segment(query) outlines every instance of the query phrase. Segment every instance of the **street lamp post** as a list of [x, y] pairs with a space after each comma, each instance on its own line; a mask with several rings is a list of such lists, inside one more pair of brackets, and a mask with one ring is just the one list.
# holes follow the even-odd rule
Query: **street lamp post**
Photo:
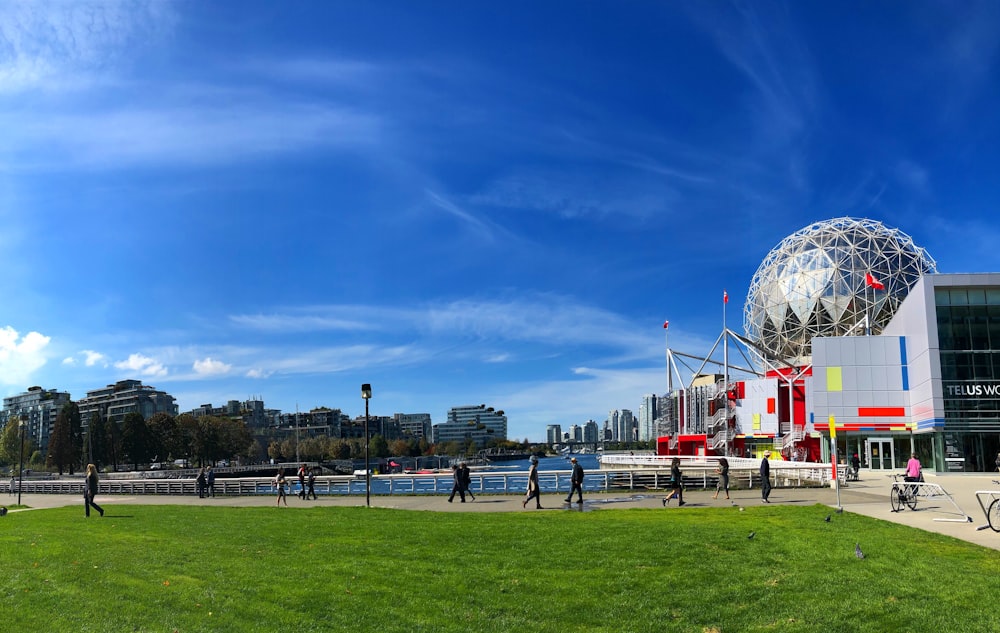
[[24, 433], [25, 423], [23, 419], [19, 419], [18, 425], [20, 432], [19, 466], [18, 495], [18, 505], [21, 506], [21, 493], [23, 485], [23, 459], [24, 437]]
[[371, 384], [364, 383], [361, 388], [362, 396], [365, 402], [365, 424], [364, 428], [365, 440], [365, 469], [366, 491], [366, 506], [370, 507], [370, 482], [369, 453], [369, 401], [372, 396]]

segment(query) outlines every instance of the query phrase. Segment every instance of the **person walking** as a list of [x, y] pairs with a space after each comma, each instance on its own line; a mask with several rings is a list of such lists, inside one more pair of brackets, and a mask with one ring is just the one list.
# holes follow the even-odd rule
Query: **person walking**
[[199, 498], [204, 498], [206, 490], [206, 475], [205, 468], [201, 468], [198, 472], [196, 479], [196, 487]]
[[918, 482], [923, 480], [922, 475], [922, 468], [919, 460], [917, 457], [916, 453], [911, 453], [911, 457], [907, 463], [904, 475], [904, 481], [911, 482]]
[[316, 494], [315, 489], [316, 472], [317, 468], [313, 467], [314, 468], [309, 469], [309, 473], [307, 479], [308, 491], [306, 495], [307, 500], [311, 494], [313, 500], [317, 500], [318, 498]]
[[209, 496], [213, 498], [215, 497], [214, 491], [215, 477], [215, 473], [213, 468], [209, 466], [206, 472], [206, 497]]
[[457, 493], [460, 497], [461, 502], [465, 503], [465, 495], [462, 484], [462, 472], [460, 466], [457, 464], [452, 464], [453, 486], [451, 493], [448, 499], [449, 504], [452, 502]]
[[[12, 474], [10, 479], [9, 486], [9, 492], [10, 496], [14, 496], [16, 491], [15, 492], [16, 484], [16, 477]], [[1000, 461], [1000, 453], [998, 453], [998, 461]]]
[[768, 498], [771, 491], [770, 472], [769, 458], [772, 452], [768, 451], [765, 451], [760, 466], [761, 488], [762, 501], [765, 503], [770, 503]]
[[570, 460], [572, 465], [571, 484], [571, 489], [568, 496], [565, 501], [570, 504], [575, 491], [578, 495], [578, 503], [583, 504], [582, 491], [582, 486], [584, 478], [584, 471], [582, 467], [578, 462], [577, 458], [574, 457]]
[[729, 467], [728, 460], [724, 457], [719, 457], [718, 464], [716, 470], [718, 477], [717, 488], [715, 494], [713, 495], [713, 499], [717, 499], [719, 492], [724, 491], [727, 500], [730, 499], [729, 492]]
[[469, 495], [474, 503], [475, 500], [475, 496], [471, 491], [471, 472], [466, 462], [462, 462], [459, 467], [461, 474], [461, 479], [462, 491]]
[[542, 509], [540, 502], [540, 489], [538, 475], [538, 460], [537, 456], [532, 456], [530, 460], [531, 465], [529, 471], [527, 491], [526, 497], [521, 506], [525, 507], [534, 498], [536, 502], [536, 509]]
[[665, 506], [669, 503], [669, 500], [676, 497], [679, 501], [678, 505], [681, 506], [685, 505], [683, 497], [682, 472], [680, 468], [680, 458], [674, 457], [671, 463], [671, 491], [662, 501], [662, 505]]
[[283, 469], [279, 469], [275, 482], [277, 490], [277, 505], [280, 507], [282, 500], [287, 508], [286, 484], [287, 484]]
[[299, 498], [306, 500], [306, 485], [305, 481], [306, 477], [306, 466], [303, 462], [298, 470], [297, 475], [299, 486], [299, 490], [298, 494]]
[[85, 512], [85, 516], [89, 518], [91, 506], [97, 510], [102, 518], [104, 515], [104, 510], [94, 502], [94, 498], [97, 494], [99, 482], [99, 478], [95, 464], [88, 464], [86, 468], [84, 491]]

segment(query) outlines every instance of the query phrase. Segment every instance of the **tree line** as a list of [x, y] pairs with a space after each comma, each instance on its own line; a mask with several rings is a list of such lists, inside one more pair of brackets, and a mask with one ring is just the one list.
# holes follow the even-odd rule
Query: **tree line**
[[[64, 405], [58, 413], [50, 436], [45, 462], [46, 467], [71, 474], [87, 463], [94, 463], [98, 468], [128, 466], [135, 470], [149, 463], [183, 459], [200, 465], [211, 464], [223, 459], [254, 458], [261, 451], [243, 420], [212, 416], [193, 417], [189, 413], [176, 416], [158, 412], [147, 420], [137, 412], [127, 413], [120, 422], [97, 415], [91, 415], [88, 429], [84, 432], [78, 404], [71, 402]], [[17, 417], [11, 417], [0, 436], [0, 460], [10, 464], [18, 464], [21, 453], [21, 441]], [[24, 437], [24, 454], [31, 464], [38, 449], [30, 438]]]

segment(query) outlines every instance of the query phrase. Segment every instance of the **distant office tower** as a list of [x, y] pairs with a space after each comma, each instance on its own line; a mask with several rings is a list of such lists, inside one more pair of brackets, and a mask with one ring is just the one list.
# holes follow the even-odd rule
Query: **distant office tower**
[[47, 453], [49, 438], [54, 426], [56, 418], [62, 406], [70, 402], [70, 393], [44, 389], [35, 385], [29, 388], [26, 392], [3, 398], [3, 409], [0, 413], [0, 428], [4, 428], [14, 416], [25, 423], [25, 437], [35, 442], [43, 455]]
[[557, 424], [551, 424], [546, 426], [546, 443], [550, 445], [562, 443], [562, 436], [561, 425]]
[[461, 442], [470, 439], [480, 446], [484, 446], [491, 440], [507, 440], [507, 419], [502, 410], [497, 412], [491, 407], [484, 405], [454, 407], [449, 410], [447, 423], [432, 425], [433, 443], [452, 441]]
[[596, 422], [590, 419], [583, 427], [583, 441], [588, 444], [597, 443], [599, 440], [599, 428]]
[[417, 438], [426, 438], [429, 442], [431, 439], [431, 432], [432, 422], [430, 413], [421, 413], [413, 414], [397, 413], [393, 415], [399, 426], [400, 431], [404, 437], [409, 436]]
[[638, 440], [641, 442], [649, 441], [656, 438], [655, 422], [657, 417], [657, 406], [658, 400], [655, 394], [647, 394], [643, 396], [640, 407], [638, 425]]
[[620, 429], [619, 424], [619, 410], [613, 410], [609, 412], [608, 419], [606, 423], [610, 429], [611, 435], [610, 439], [613, 441], [620, 441], [619, 433]]
[[617, 412], [617, 426], [616, 437], [619, 442], [630, 442], [635, 441], [635, 419], [631, 411], [627, 409], [623, 409]]
[[569, 436], [571, 441], [576, 442], [582, 442], [583, 438], [582, 427], [578, 425], [574, 424], [569, 427]]

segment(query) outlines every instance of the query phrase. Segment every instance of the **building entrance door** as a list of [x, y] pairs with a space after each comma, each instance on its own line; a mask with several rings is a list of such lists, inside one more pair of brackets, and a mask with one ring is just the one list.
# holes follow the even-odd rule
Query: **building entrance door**
[[881, 470], [891, 470], [894, 464], [893, 443], [891, 439], [873, 439], [868, 440], [869, 451], [868, 460], [870, 469]]

